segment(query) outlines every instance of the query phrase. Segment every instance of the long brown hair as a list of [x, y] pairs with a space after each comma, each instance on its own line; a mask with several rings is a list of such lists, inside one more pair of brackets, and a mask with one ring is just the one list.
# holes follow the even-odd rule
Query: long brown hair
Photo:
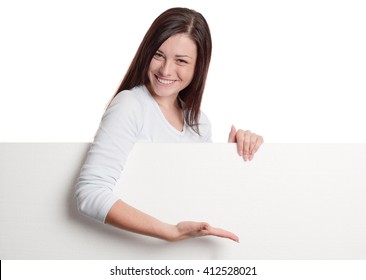
[[130, 65], [128, 70], [116, 92], [113, 98], [123, 90], [128, 90], [140, 85], [145, 85], [149, 83], [148, 74], [148, 69], [151, 61], [156, 52], [163, 43], [171, 36], [181, 33], [187, 34], [195, 43], [197, 47], [197, 58], [195, 68], [195, 73], [193, 79], [189, 85], [179, 93], [179, 98], [183, 101], [185, 121], [195, 132], [199, 134], [199, 117], [202, 98], [207, 77], [212, 51], [212, 42], [209, 27], [204, 17], [199, 13], [191, 9], [190, 8], [172, 8], [167, 10], [157, 17], [148, 30], [143, 39]]

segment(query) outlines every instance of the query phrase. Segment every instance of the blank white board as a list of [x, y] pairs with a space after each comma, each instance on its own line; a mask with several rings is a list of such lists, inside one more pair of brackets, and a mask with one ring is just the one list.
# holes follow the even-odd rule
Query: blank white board
[[123, 231], [94, 221], [78, 213], [74, 196], [74, 187], [79, 170], [85, 158], [90, 143], [0, 143], [0, 259], [274, 259], [366, 259], [366, 144], [264, 144], [252, 162], [244, 162], [236, 153], [235, 144], [136, 144], [130, 155], [125, 169], [116, 189], [121, 197], [130, 204], [164, 221], [174, 224], [183, 220], [208, 221], [212, 226], [225, 228], [240, 236], [240, 244], [225, 239], [205, 237], [172, 243]]

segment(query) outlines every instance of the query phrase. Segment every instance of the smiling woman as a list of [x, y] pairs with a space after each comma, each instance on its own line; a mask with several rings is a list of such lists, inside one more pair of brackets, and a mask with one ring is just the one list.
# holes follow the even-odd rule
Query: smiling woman
[[[156, 18], [145, 35], [125, 76], [116, 92], [115, 96], [124, 90], [128, 90], [141, 85], [148, 86], [150, 90], [156, 79], [150, 75], [164, 76], [164, 71], [171, 71], [170, 64], [174, 56], [184, 56], [185, 60], [181, 58], [174, 61], [180, 65], [185, 63], [183, 61], [188, 61], [187, 56], [192, 58], [191, 64], [194, 68], [190, 82], [186, 82], [185, 87], [176, 88], [175, 95], [180, 98], [174, 104], [179, 106], [184, 115], [184, 119], [188, 126], [192, 128], [195, 132], [199, 133], [199, 120], [201, 103], [208, 72], [209, 65], [211, 60], [212, 44], [210, 29], [204, 17], [199, 13], [193, 10], [184, 8], [172, 8], [164, 12]], [[158, 64], [154, 68], [154, 62], [155, 58], [161, 60], [165, 63]], [[172, 77], [161, 77], [161, 81], [165, 79], [169, 80]], [[165, 66], [162, 68], [154, 69], [159, 66]]]
[[[80, 173], [76, 189], [76, 195], [80, 212], [101, 222], [126, 230], [171, 241], [180, 240], [199, 236], [212, 235], [238, 241], [238, 237], [229, 231], [212, 227], [208, 223], [186, 221], [173, 225], [162, 222], [144, 213], [122, 201], [113, 191], [126, 162], [127, 158], [135, 143], [142, 142], [167, 143], [196, 143], [211, 142], [211, 126], [207, 117], [200, 109], [212, 52], [211, 34], [205, 18], [198, 12], [185, 8], [173, 8], [164, 12], [154, 21], [144, 37], [128, 70], [117, 91], [104, 114], [99, 128]], [[233, 126], [229, 135], [229, 142], [237, 142], [238, 153], [245, 160], [251, 160], [263, 141], [262, 137], [248, 131], [237, 130]]]

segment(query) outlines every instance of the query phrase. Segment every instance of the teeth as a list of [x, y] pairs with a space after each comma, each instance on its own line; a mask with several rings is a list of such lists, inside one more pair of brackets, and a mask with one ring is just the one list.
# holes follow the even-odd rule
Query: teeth
[[175, 81], [167, 80], [163, 80], [158, 78], [158, 81], [161, 83], [168, 85], [169, 84], [171, 84]]

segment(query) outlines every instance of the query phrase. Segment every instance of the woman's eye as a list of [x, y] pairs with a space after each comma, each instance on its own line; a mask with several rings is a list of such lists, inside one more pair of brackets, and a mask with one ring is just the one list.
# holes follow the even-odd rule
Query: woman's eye
[[164, 56], [160, 53], [155, 53], [154, 57], [158, 59], [163, 57]]
[[180, 59], [179, 59], [176, 61], [180, 64], [187, 64], [187, 61]]

